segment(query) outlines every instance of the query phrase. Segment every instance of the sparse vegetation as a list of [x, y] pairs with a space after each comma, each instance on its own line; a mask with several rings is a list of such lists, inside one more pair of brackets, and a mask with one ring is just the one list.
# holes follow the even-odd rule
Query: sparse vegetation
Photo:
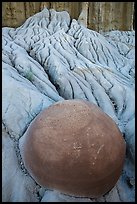
[[25, 75], [25, 79], [26, 77], [31, 83], [34, 79], [34, 77], [32, 72], [31, 71], [27, 71]]

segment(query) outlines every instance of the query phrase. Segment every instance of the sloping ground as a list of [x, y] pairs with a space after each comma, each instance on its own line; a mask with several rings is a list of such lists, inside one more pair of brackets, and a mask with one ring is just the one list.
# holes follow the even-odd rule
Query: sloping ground
[[[51, 201], [84, 202], [84, 201], [91, 202], [130, 202], [134, 201], [134, 189], [135, 191], [134, 176], [135, 148], [135, 96], [134, 83], [135, 66], [134, 64], [135, 58], [134, 54], [135, 46], [134, 38], [135, 32], [127, 32], [113, 31], [100, 34], [84, 27], [75, 20], [71, 20], [67, 12], [57, 12], [53, 10], [44, 9], [43, 11], [31, 17], [20, 27], [16, 29], [3, 27], [2, 34], [3, 45], [2, 68], [3, 73], [2, 76], [2, 107], [3, 111], [2, 115], [3, 131], [2, 139], [3, 143], [2, 150], [3, 161], [2, 191], [3, 201], [10, 202], [22, 201], [25, 202], [47, 202]], [[20, 139], [24, 134], [31, 122], [40, 111], [59, 100], [73, 99], [78, 98], [87, 100], [96, 104], [115, 121], [120, 129], [127, 144], [127, 150], [124, 168], [121, 176], [115, 187], [107, 194], [98, 199], [82, 198], [76, 198], [68, 195], [64, 195], [59, 192], [41, 188], [29, 175], [24, 166], [20, 155], [19, 144]]]

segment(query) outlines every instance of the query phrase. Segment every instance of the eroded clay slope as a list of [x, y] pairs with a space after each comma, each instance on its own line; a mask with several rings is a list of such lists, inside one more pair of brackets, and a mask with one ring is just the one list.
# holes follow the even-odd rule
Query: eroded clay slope
[[[128, 32], [113, 31], [101, 34], [86, 28], [74, 19], [72, 20], [67, 12], [57, 12], [53, 9], [49, 10], [45, 9], [43, 11], [31, 17], [20, 27], [15, 29], [11, 28], [3, 28], [2, 33], [2, 55], [2, 92], [2, 119], [4, 131], [2, 138], [4, 143], [3, 150], [3, 202], [7, 201], [14, 202], [18, 201], [33, 202], [63, 201], [72, 202], [84, 202], [83, 198], [75, 198], [64, 195], [59, 192], [43, 189], [32, 180], [23, 165], [18, 146], [18, 142], [25, 132], [31, 122], [40, 111], [57, 101], [62, 100], [79, 98], [87, 100], [97, 105], [114, 120], [122, 132], [127, 144], [127, 154], [124, 167], [123, 172], [116, 186], [106, 195], [96, 200], [87, 198], [88, 202], [115, 202], [134, 201], [134, 171], [135, 149], [135, 104], [135, 92], [134, 87], [135, 67], [134, 63], [135, 59], [134, 52], [135, 48], [134, 31]], [[18, 195], [18, 181], [22, 184], [22, 189]], [[8, 180], [7, 174], [14, 175], [16, 171], [16, 176]], [[7, 148], [12, 152], [8, 157]], [[12, 161], [11, 168], [8, 168], [10, 160]], [[27, 186], [28, 193], [26, 193], [26, 184]]]

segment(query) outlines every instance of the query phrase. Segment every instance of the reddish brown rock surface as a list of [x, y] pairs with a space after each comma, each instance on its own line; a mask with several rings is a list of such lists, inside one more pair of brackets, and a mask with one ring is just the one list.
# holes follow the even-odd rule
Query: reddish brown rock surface
[[26, 168], [31, 175], [41, 186], [48, 187], [52, 189], [57, 189], [65, 193], [73, 195], [81, 196], [98, 197], [109, 191], [116, 183], [121, 173], [123, 166], [125, 155], [125, 151], [126, 147], [125, 142], [118, 128], [111, 118], [103, 112], [95, 105], [83, 100], [66, 100], [61, 102], [56, 103], [43, 111], [38, 115], [27, 130], [25, 139], [20, 148], [23, 160]]

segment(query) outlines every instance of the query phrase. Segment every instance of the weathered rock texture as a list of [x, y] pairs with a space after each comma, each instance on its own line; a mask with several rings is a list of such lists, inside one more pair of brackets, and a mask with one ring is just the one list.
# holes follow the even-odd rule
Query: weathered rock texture
[[118, 128], [112, 119], [99, 108], [99, 107], [84, 100], [72, 99], [74, 100], [65, 100], [52, 105], [40, 113], [31, 124], [26, 133], [20, 140], [20, 150], [23, 161], [26, 168], [35, 181], [42, 186], [58, 190], [67, 194], [84, 197], [88, 197], [97, 198], [103, 195], [109, 191], [114, 187], [120, 176], [123, 168], [125, 157], [126, 144]]
[[[135, 140], [135, 125], [134, 121], [135, 115], [134, 73], [135, 73], [134, 58], [134, 32], [126, 32], [114, 31], [107, 33], [100, 34], [92, 30], [86, 28], [74, 19], [72, 20], [67, 12], [57, 12], [53, 10], [44, 9], [43, 11], [31, 17], [20, 27], [16, 29], [5, 27], [2, 31], [2, 64], [2, 95], [2, 120], [7, 136], [6, 142], [13, 153], [12, 160], [17, 160], [20, 165], [17, 171], [22, 171], [26, 174], [28, 179], [24, 179], [24, 185], [33, 186], [31, 182], [30, 177], [23, 165], [18, 146], [19, 139], [23, 136], [29, 125], [39, 112], [58, 101], [68, 99], [84, 99], [97, 105], [114, 120], [120, 129], [127, 144], [127, 153], [124, 168], [121, 176], [115, 188], [108, 194], [95, 201], [105, 201], [109, 202], [113, 200], [128, 201], [134, 201], [134, 172], [135, 150], [134, 142]], [[18, 192], [18, 186], [13, 184], [16, 183], [16, 177], [12, 177], [12, 180], [8, 180], [8, 185], [6, 184], [7, 180], [3, 179], [3, 201], [32, 201], [36, 199], [48, 201], [47, 192], [41, 194], [40, 186], [34, 183], [37, 190], [38, 197], [30, 191], [31, 195], [24, 198], [26, 188], [23, 187], [18, 198], [14, 200], [14, 196], [9, 196], [9, 192]], [[8, 176], [14, 174], [14, 168], [6, 168], [11, 160], [10, 156], [3, 160], [4, 174]], [[19, 179], [23, 178], [22, 173], [18, 173]], [[4, 154], [8, 154], [4, 148]], [[61, 197], [57, 194], [55, 195]]]
[[82, 23], [88, 27], [99, 32], [101, 30], [105, 31], [116, 30], [132, 30], [134, 26], [133, 24], [135, 19], [134, 18], [134, 2], [2, 2], [2, 26], [18, 27], [24, 23], [26, 19], [38, 12], [39, 12], [45, 7], [49, 9], [54, 9], [57, 11], [68, 11], [72, 19], [73, 18], [78, 19]]

